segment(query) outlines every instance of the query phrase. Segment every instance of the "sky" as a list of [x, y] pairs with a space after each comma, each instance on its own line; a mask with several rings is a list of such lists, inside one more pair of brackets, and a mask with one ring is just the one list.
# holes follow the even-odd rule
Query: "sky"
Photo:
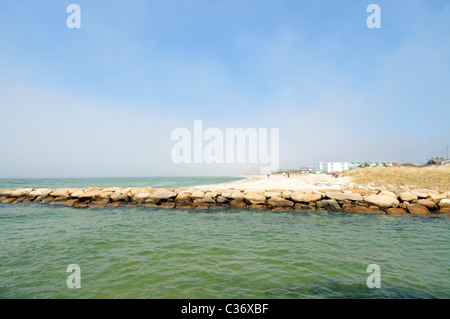
[[[422, 164], [432, 157], [445, 155], [450, 142], [450, 3], [446, 0], [351, 1], [341, 0], [206, 0], [162, 1], [4, 0], [0, 12], [0, 178], [73, 177], [123, 177], [220, 175], [239, 174], [259, 169], [262, 163], [174, 163], [170, 153], [177, 141], [170, 139], [175, 128], [185, 128], [194, 134], [194, 120], [202, 120], [203, 129], [216, 128], [225, 133], [227, 128], [277, 128], [279, 132], [279, 168], [296, 168], [322, 161], [391, 161]], [[368, 28], [366, 21], [370, 14], [365, 10], [372, 2], [381, 8], [381, 28]], [[70, 14], [66, 10], [71, 3], [79, 5], [81, 28], [68, 28], [66, 21]]]

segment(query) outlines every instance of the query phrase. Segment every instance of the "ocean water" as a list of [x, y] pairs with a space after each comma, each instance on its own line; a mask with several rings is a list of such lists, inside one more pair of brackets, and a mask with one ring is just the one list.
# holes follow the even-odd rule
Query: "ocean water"
[[[123, 207], [103, 209], [81, 209], [41, 204], [28, 204], [0, 205], [0, 298], [271, 298], [450, 298], [450, 216], [398, 216], [353, 214], [326, 212], [290, 212], [223, 210], [200, 211], [190, 210], [171, 210], [143, 207]], [[381, 288], [368, 288], [366, 284], [368, 264], [377, 264], [380, 268]], [[67, 266], [76, 263], [81, 269], [80, 289], [67, 287]]]

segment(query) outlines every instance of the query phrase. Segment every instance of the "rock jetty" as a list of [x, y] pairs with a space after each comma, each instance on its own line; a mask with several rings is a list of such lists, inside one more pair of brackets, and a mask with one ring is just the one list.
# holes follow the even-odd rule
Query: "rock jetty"
[[429, 190], [421, 190], [408, 192], [395, 190], [391, 191], [381, 191], [356, 189], [312, 190], [253, 190], [231, 189], [217, 190], [189, 188], [179, 188], [175, 189], [163, 188], [154, 189], [150, 187], [144, 188], [128, 188], [114, 187], [108, 188], [91, 187], [83, 189], [63, 188], [58, 189], [38, 188], [25, 188], [0, 190], [0, 204], [35, 203], [41, 203], [61, 205], [78, 208], [91, 208], [114, 207], [125, 205], [136, 205], [171, 209], [175, 208], [184, 209], [200, 209], [198, 210], [237, 208], [244, 209], [283, 211], [287, 210], [306, 211], [334, 211], [354, 213], [383, 214], [410, 214], [415, 215], [438, 214], [450, 214], [450, 191], [440, 192]]

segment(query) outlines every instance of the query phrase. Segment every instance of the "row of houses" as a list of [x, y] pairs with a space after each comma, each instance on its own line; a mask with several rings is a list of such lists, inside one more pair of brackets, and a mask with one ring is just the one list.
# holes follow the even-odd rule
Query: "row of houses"
[[388, 161], [363, 161], [365, 162], [357, 161], [353, 161], [351, 162], [322, 162], [316, 163], [314, 169], [319, 172], [328, 173], [335, 173], [356, 168], [365, 167], [371, 167], [382, 166], [386, 167], [391, 166], [398, 166], [398, 162]]

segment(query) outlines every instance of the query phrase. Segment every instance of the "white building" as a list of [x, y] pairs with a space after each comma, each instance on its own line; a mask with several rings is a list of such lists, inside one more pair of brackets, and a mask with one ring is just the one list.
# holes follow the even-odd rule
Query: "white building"
[[397, 166], [397, 162], [387, 161], [366, 161], [364, 162], [322, 162], [316, 163], [315, 168], [318, 171], [326, 173], [333, 173], [340, 172], [351, 169], [361, 167], [366, 167], [371, 166], [369, 167], [382, 166]]

